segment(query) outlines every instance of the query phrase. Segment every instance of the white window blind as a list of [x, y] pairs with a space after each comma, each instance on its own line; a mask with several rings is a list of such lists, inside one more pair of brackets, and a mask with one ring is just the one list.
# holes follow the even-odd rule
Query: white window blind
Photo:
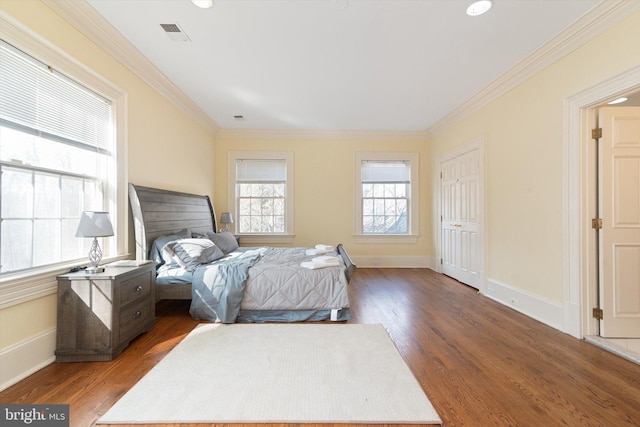
[[362, 161], [362, 182], [382, 182], [409, 183], [411, 179], [411, 172], [410, 163], [406, 161]]
[[0, 100], [0, 124], [28, 133], [76, 146], [94, 150], [107, 151], [111, 143], [113, 123], [111, 102], [26, 54], [3, 41], [0, 41]]
[[242, 159], [237, 161], [236, 168], [236, 182], [282, 182], [286, 181], [286, 160], [282, 159]]

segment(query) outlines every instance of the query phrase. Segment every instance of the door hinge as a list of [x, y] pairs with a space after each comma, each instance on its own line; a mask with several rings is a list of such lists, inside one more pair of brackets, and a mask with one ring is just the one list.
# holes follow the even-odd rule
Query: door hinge
[[441, 266], [443, 264], [443, 260], [441, 257], [440, 262]]
[[599, 308], [595, 307], [593, 309], [593, 316], [594, 318], [599, 320], [603, 320], [603, 310]]
[[592, 228], [595, 229], [602, 229], [603, 225], [602, 220], [601, 218], [593, 218], [592, 221]]
[[596, 129], [592, 129], [592, 139], [598, 139], [602, 138], [602, 128], [594, 128]]

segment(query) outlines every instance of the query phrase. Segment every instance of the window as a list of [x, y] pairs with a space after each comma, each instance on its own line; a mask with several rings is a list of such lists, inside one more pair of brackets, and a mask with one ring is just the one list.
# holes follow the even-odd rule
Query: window
[[[116, 135], [114, 105], [123, 103], [122, 94], [88, 71], [66, 57], [59, 57], [65, 63], [101, 88], [106, 88], [114, 98], [109, 99], [4, 41], [0, 41], [0, 159], [1, 182], [0, 189], [0, 262], [0, 277], [12, 277], [18, 274], [54, 269], [78, 260], [85, 261], [92, 241], [75, 237], [78, 221], [83, 210], [109, 210], [115, 229], [123, 220], [116, 207], [122, 198], [116, 152]], [[101, 244], [106, 258], [122, 252], [122, 231], [118, 230], [115, 238], [106, 239]], [[57, 58], [59, 53], [34, 41], [33, 46], [39, 51], [52, 58]]]
[[357, 153], [356, 158], [357, 181], [356, 198], [356, 240], [365, 241], [410, 241], [406, 238], [414, 240], [417, 229], [417, 189], [418, 163], [417, 154], [407, 153]]
[[0, 273], [14, 272], [80, 258], [89, 250], [83, 246], [86, 241], [75, 238], [75, 229], [82, 210], [103, 210], [105, 206], [105, 186], [108, 181], [113, 148], [111, 134], [113, 123], [111, 102], [6, 43], [0, 44], [0, 118], [1, 223], [0, 234], [1, 254]]
[[371, 161], [365, 160], [361, 162], [362, 174], [362, 234], [408, 234], [407, 220], [409, 196], [411, 183], [410, 178], [410, 163], [406, 161]]
[[233, 199], [230, 203], [234, 210], [235, 225], [235, 233], [246, 237], [251, 241], [250, 236], [288, 236], [289, 240], [293, 230], [293, 153], [255, 152], [229, 152], [230, 192]]

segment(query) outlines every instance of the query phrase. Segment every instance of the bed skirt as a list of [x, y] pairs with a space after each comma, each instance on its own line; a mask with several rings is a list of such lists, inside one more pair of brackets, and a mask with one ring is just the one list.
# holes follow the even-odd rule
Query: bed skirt
[[244, 310], [240, 310], [235, 322], [253, 323], [274, 322], [291, 322], [314, 321], [334, 320], [335, 321], [345, 321], [351, 319], [350, 308], [344, 308], [337, 311], [335, 319], [331, 318], [332, 310]]

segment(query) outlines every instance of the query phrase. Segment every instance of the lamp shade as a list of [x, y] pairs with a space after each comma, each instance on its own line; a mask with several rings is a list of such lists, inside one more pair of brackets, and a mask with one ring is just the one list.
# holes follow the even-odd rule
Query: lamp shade
[[76, 234], [76, 237], [100, 237], [113, 236], [114, 234], [113, 229], [108, 212], [84, 211], [81, 216]]
[[223, 212], [221, 215], [220, 222], [223, 224], [232, 224], [234, 223], [232, 214], [228, 212]]

